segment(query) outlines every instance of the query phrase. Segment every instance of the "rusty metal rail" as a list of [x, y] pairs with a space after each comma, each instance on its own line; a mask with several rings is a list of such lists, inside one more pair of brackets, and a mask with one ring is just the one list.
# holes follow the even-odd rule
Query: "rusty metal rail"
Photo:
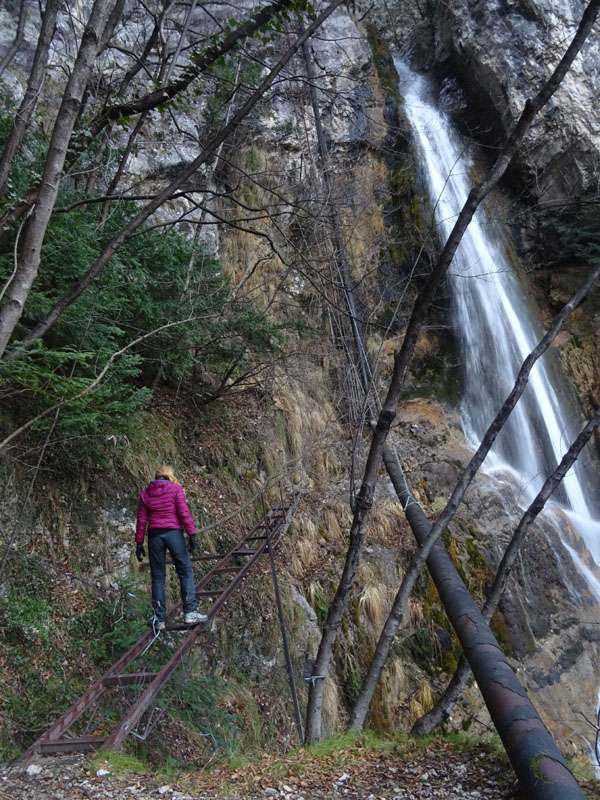
[[[186, 631], [183, 641], [158, 672], [126, 672], [140, 656], [144, 654], [157, 636], [152, 630], [142, 637], [112, 666], [37, 740], [20, 756], [19, 761], [27, 760], [37, 753], [81, 752], [118, 749], [156, 699], [201, 635], [207, 632], [212, 621], [251, 571], [262, 555], [272, 551], [287, 528], [296, 507], [296, 501], [288, 505], [279, 504], [267, 512], [262, 520], [227, 553], [194, 557], [192, 561], [218, 561], [196, 584], [196, 596], [201, 597], [215, 597], [214, 601], [207, 611], [207, 621], [193, 626], [178, 624], [175, 620], [183, 611], [181, 602], [167, 613], [165, 631]], [[73, 725], [86, 712], [91, 710], [109, 687], [146, 687], [123, 714], [111, 733], [106, 736], [94, 736], [90, 735], [72, 736], [70, 732]], [[222, 575], [230, 578], [225, 586], [211, 589], [209, 583]], [[231, 562], [242, 557], [248, 560], [237, 566]]]

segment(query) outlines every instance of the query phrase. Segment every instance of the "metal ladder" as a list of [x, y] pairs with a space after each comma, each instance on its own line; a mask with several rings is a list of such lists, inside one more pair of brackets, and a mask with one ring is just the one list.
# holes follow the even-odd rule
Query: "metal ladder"
[[[19, 761], [27, 760], [37, 754], [117, 750], [134, 729], [144, 714], [152, 705], [200, 636], [208, 632], [211, 623], [263, 554], [268, 553], [270, 557], [277, 602], [279, 607], [279, 596], [271, 553], [287, 528], [297, 505], [295, 501], [289, 505], [279, 504], [267, 512], [262, 520], [251, 530], [227, 553], [192, 557], [192, 561], [218, 561], [196, 584], [196, 598], [210, 598], [214, 600], [207, 612], [207, 621], [192, 626], [179, 624], [175, 620], [182, 611], [181, 602], [167, 613], [165, 632], [184, 632], [183, 641], [158, 672], [127, 671], [139, 657], [145, 653], [158, 635], [152, 630], [141, 638], [114, 664], [39, 738], [20, 756]], [[71, 735], [71, 727], [86, 711], [92, 711], [106, 690], [115, 687], [146, 687], [138, 697], [131, 703], [110, 734], [105, 736]], [[225, 587], [211, 588], [210, 584], [222, 576], [231, 576]], [[280, 613], [286, 657], [289, 661], [283, 620]], [[297, 710], [296, 688], [292, 685], [295, 706]], [[244, 563], [234, 564], [244, 558]]]

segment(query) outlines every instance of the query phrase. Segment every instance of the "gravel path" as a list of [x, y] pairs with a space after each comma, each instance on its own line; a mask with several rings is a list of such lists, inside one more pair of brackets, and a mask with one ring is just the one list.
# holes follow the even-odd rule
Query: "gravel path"
[[[466, 753], [448, 749], [441, 753], [427, 752], [406, 761], [390, 753], [368, 753], [353, 755], [340, 766], [336, 757], [299, 759], [271, 759], [248, 764], [233, 771], [223, 767], [203, 775], [190, 773], [178, 783], [162, 783], [153, 775], [132, 773], [113, 775], [109, 765], [97, 760], [90, 762], [81, 756], [38, 759], [25, 766], [21, 765], [0, 771], [0, 799], [5, 800], [131, 800], [162, 797], [166, 800], [290, 800], [391, 800], [443, 798], [447, 800], [506, 800], [518, 798], [512, 773], [505, 764], [493, 762], [488, 754]], [[279, 778], [274, 780], [273, 764], [278, 764]]]
[[[416, 744], [411, 740], [377, 747], [367, 746], [358, 741], [334, 750], [317, 753], [308, 749], [299, 749], [283, 756], [265, 754], [235, 769], [225, 762], [205, 772], [190, 770], [179, 778], [163, 779], [151, 773], [119, 772], [100, 757], [67, 756], [40, 759], [0, 771], [0, 800], [151, 800], [268, 800], [523, 800], [512, 771], [505, 759], [484, 745], [455, 745], [442, 739]], [[600, 783], [594, 782], [581, 784], [586, 797], [600, 799]]]

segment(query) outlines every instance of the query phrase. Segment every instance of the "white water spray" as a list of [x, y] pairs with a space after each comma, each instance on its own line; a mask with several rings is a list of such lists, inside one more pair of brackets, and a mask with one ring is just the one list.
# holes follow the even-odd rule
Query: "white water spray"
[[[464, 366], [463, 397], [461, 408], [462, 425], [468, 442], [475, 449], [512, 388], [521, 364], [543, 335], [535, 312], [512, 269], [505, 247], [494, 231], [485, 211], [479, 210], [469, 225], [451, 265], [449, 280], [454, 302], [454, 320]], [[532, 368], [528, 386], [506, 423], [484, 465], [487, 472], [510, 472], [522, 489], [524, 506], [530, 502], [570, 445], [581, 424], [580, 414], [564, 400], [564, 379], [546, 354]], [[449, 122], [428, 100], [429, 91], [426, 79], [413, 73], [403, 62], [395, 60], [407, 117], [414, 131], [419, 160], [434, 211], [434, 218], [442, 245], [446, 240], [472, 186], [472, 161]], [[600, 564], [600, 524], [591, 510], [584, 468], [577, 462], [566, 476], [553, 500], [560, 505], [556, 512], [566, 514], [584, 542], [584, 554], [570, 542], [563, 540], [565, 548], [587, 580], [593, 593], [600, 599], [600, 580], [597, 569]]]

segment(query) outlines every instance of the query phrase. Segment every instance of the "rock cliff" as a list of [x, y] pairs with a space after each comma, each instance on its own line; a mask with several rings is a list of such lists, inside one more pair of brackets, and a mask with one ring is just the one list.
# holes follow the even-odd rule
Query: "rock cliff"
[[[577, 0], [564, 0], [558, 3], [533, 0], [501, 0], [489, 2], [452, 1], [437, 4], [434, 21], [435, 33], [435, 64], [442, 72], [455, 71], [460, 77], [471, 105], [467, 115], [476, 135], [487, 143], [502, 142], [523, 109], [524, 104], [555, 65], [575, 32], [585, 5]], [[600, 76], [600, 44], [597, 36], [592, 36], [559, 90], [530, 132], [526, 145], [519, 154], [517, 169], [513, 171], [513, 182], [518, 191], [527, 191], [541, 203], [568, 201], [595, 182], [598, 176], [600, 144], [600, 126], [597, 110], [597, 95]]]
[[[181, 464], [198, 517], [216, 522], [268, 485], [301, 492], [302, 505], [283, 549], [282, 567], [289, 589], [289, 613], [299, 670], [310, 668], [325, 610], [339, 573], [349, 521], [349, 499], [359, 479], [365, 451], [352, 424], [358, 418], [348, 319], [341, 300], [338, 245], [332, 232], [331, 199], [335, 203], [353, 286], [357, 287], [369, 354], [378, 367], [378, 389], [384, 393], [414, 294], [436, 253], [393, 69], [391, 50], [397, 48], [437, 76], [452, 115], [486, 145], [502, 142], [526, 99], [549, 72], [576, 27], [583, 3], [523, 1], [376, 3], [338, 8], [309, 45], [315, 76], [309, 81], [300, 55], [269, 95], [267, 107], [186, 184], [187, 195], [165, 205], [152, 220], [158, 224], [179, 219], [188, 236], [202, 238], [222, 260], [227, 281], [280, 324], [295, 323], [285, 364], [271, 363], [245, 399], [224, 401], [217, 412], [195, 410], [188, 419], [177, 406], [178, 386], [154, 394], [152, 436], [125, 455], [123, 481], [99, 471], [68, 490], [55, 484], [50, 513], [43, 513], [42, 492], [34, 516], [36, 538], [46, 542], [58, 589], [82, 615], [72, 580], [55, 565], [88, 536], [102, 563], [84, 553], [77, 562], [95, 592], [124, 600], [117, 583], [132, 570], [128, 553], [137, 489], [164, 451]], [[597, 696], [593, 664], [598, 660], [597, 606], [548, 527], [541, 522], [533, 532], [494, 628], [553, 731], [570, 739], [569, 747], [586, 752], [588, 732], [576, 715], [591, 712]], [[448, 297], [439, 294], [430, 330], [421, 338], [394, 438], [412, 488], [432, 519], [441, 510], [469, 456], [456, 411], [458, 397], [456, 345], [448, 328]], [[600, 55], [597, 36], [586, 48], [557, 96], [532, 131], [510, 179], [530, 202], [563, 202], [594, 184], [600, 151], [600, 116], [596, 110]], [[329, 731], [342, 727], [400, 577], [415, 547], [389, 482], [382, 474], [359, 575], [334, 670], [327, 683], [326, 721]], [[372, 722], [382, 728], [406, 727], [431, 704], [433, 690], [441, 689], [456, 664], [458, 649], [431, 582], [423, 576], [412, 601], [408, 626], [399, 638], [374, 704]], [[517, 516], [519, 487], [509, 480], [500, 484], [481, 476], [449, 532], [446, 544], [474, 594], [480, 601]], [[278, 646], [272, 610], [259, 589], [255, 598], [236, 603], [230, 633], [220, 630], [209, 669], [244, 676], [252, 684], [253, 700], [232, 690], [221, 705], [252, 719], [249, 709], [258, 697], [263, 711], [274, 700], [267, 685], [281, 666], [271, 654]], [[142, 193], [159, 189], [186, 162], [194, 158], [209, 128], [208, 91], [174, 116], [154, 110], [145, 119], [133, 153], [124, 170], [124, 183]], [[578, 348], [577, 370], [590, 405], [599, 395], [597, 327], [584, 327], [585, 345]], [[66, 14], [44, 88], [43, 121], [74, 46]], [[35, 24], [29, 21], [22, 50], [5, 75], [7, 88], [18, 96], [35, 37]], [[451, 720], [454, 727], [487, 726], [480, 699], [473, 690]], [[134, 16], [102, 68], [119, 72], [128, 61], [123, 54], [141, 33]], [[0, 46], [9, 46], [17, 14], [13, 6], [0, 10]], [[325, 171], [311, 101], [310, 86], [315, 89], [330, 163]], [[236, 532], [230, 520], [206, 539], [209, 548]], [[123, 152], [130, 128], [115, 132], [114, 151]], [[42, 635], [30, 625], [20, 629], [28, 647]], [[562, 343], [563, 352], [574, 351], [575, 334], [569, 332]], [[285, 725], [285, 712], [275, 703], [278, 725]], [[3, 507], [11, 518], [19, 513], [7, 500]], [[552, 305], [542, 296], [544, 314]], [[560, 294], [560, 275], [552, 288]]]

